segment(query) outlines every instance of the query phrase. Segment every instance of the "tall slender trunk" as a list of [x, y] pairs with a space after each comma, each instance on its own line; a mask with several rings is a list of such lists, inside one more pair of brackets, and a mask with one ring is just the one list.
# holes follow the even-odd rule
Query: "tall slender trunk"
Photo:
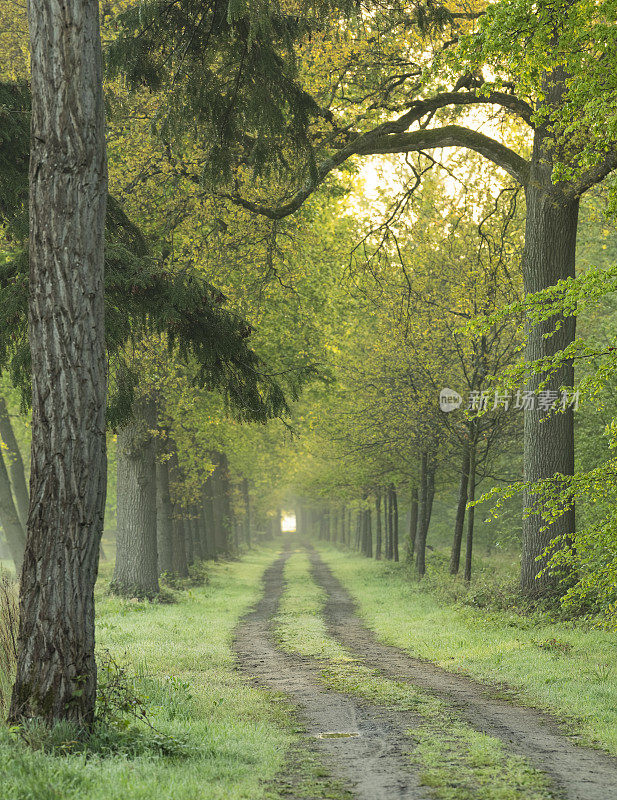
[[251, 532], [252, 526], [250, 492], [250, 488], [248, 479], [245, 476], [242, 481], [242, 490], [245, 512], [244, 537], [248, 548], [251, 548]]
[[[579, 201], [566, 196], [551, 181], [551, 166], [547, 162], [542, 139], [545, 133], [536, 132], [530, 178], [526, 191], [526, 224], [523, 260], [524, 287], [526, 292], [536, 292], [574, 275], [576, 238]], [[572, 407], [562, 414], [536, 408], [524, 412], [524, 475], [526, 483], [551, 478], [558, 474], [568, 476], [574, 472], [574, 420]], [[575, 532], [575, 515], [573, 507], [547, 526], [540, 514], [531, 514], [523, 519], [523, 542], [521, 568], [521, 589], [529, 595], [539, 595], [556, 588], [556, 579], [550, 575], [538, 576], [547, 563], [542, 554], [553, 539], [560, 536], [567, 543]], [[549, 357], [569, 344], [575, 337], [575, 319], [558, 317], [534, 326], [528, 332], [526, 355], [528, 361]], [[573, 364], [569, 362], [560, 367], [548, 380], [542, 375], [532, 376], [527, 389], [538, 391], [540, 382], [547, 381], [543, 389], [559, 393], [562, 386], [572, 387], [574, 375]], [[533, 507], [533, 496], [527, 491], [524, 495], [525, 508]], [[556, 323], [561, 327], [553, 334]]]
[[222, 452], [217, 452], [215, 456], [217, 467], [215, 474], [214, 487], [215, 515], [217, 527], [217, 551], [226, 556], [231, 554], [232, 538], [231, 499], [230, 495], [231, 489], [227, 456]]
[[168, 462], [162, 459], [157, 462], [156, 469], [157, 493], [157, 536], [158, 568], [159, 574], [169, 573], [173, 571], [172, 555], [173, 551], [173, 509], [170, 495]]
[[381, 560], [382, 550], [382, 533], [381, 510], [381, 491], [377, 488], [375, 495], [376, 528], [375, 558], [377, 560]]
[[203, 492], [203, 499], [204, 521], [208, 546], [207, 548], [208, 558], [217, 559], [216, 527], [213, 492], [213, 475], [211, 474], [207, 479], [204, 485]]
[[393, 511], [392, 516], [393, 516], [392, 535], [392, 557], [395, 562], [399, 562], [399, 523], [398, 506], [397, 493], [394, 484], [391, 484], [391, 502]]
[[25, 545], [25, 536], [14, 501], [8, 474], [1, 449], [0, 452], [0, 523], [4, 531], [10, 553], [13, 560], [17, 576], [19, 576], [22, 567]]
[[29, 506], [29, 495], [26, 481], [24, 465], [20, 449], [14, 433], [5, 399], [0, 395], [0, 437], [6, 445], [8, 466], [15, 501], [21, 524], [24, 531], [26, 531]]
[[384, 497], [385, 525], [385, 556], [387, 560], [392, 560], [392, 525], [393, 521], [392, 512], [392, 501], [389, 486], [386, 490]]
[[182, 578], [189, 576], [186, 550], [186, 537], [184, 528], [183, 507], [179, 494], [181, 490], [181, 475], [177, 450], [174, 443], [170, 440], [171, 457], [169, 461], [169, 474], [172, 493], [172, 574]]
[[413, 561], [416, 543], [418, 524], [418, 492], [417, 487], [414, 487], [411, 492], [410, 518], [409, 525], [409, 534], [408, 543], [407, 560], [411, 562]]
[[[475, 506], [471, 505], [468, 512], [466, 543], [465, 566], [464, 579], [467, 583], [471, 580], [472, 570], [473, 538], [474, 528]], [[476, 472], [476, 446], [474, 442], [471, 447], [469, 467], [469, 502], [473, 503], [475, 496]]]
[[28, 3], [32, 103], [29, 210], [30, 232], [29, 337], [32, 360], [32, 446], [28, 532], [20, 585], [20, 621], [16, 678], [9, 715], [12, 724], [24, 719], [69, 720], [88, 727], [95, 717], [96, 667], [94, 652], [94, 591], [104, 516], [106, 487], [106, 367], [104, 321], [104, 230], [107, 190], [101, 48], [98, 0], [66, 0], [62, 3], [36, 2]]
[[454, 532], [450, 562], [450, 574], [455, 575], [459, 572], [461, 548], [465, 516], [468, 497], [468, 492], [470, 461], [469, 445], [465, 442], [462, 459], [458, 497], [457, 510], [455, 520]]
[[420, 483], [420, 513], [416, 560], [416, 571], [419, 578], [424, 576], [426, 569], [426, 539], [428, 526], [426, 522], [428, 511], [427, 507], [428, 501], [428, 478], [427, 473], [428, 455], [424, 451], [421, 456]]
[[124, 596], [153, 598], [159, 593], [158, 576], [156, 483], [156, 453], [153, 433], [157, 425], [156, 404], [150, 397], [134, 403], [133, 418], [118, 432], [117, 461], [118, 476], [117, 485], [117, 532], [116, 559], [111, 588], [114, 593]]
[[193, 539], [193, 555], [195, 561], [200, 561], [204, 559], [205, 555], [202, 549], [202, 541], [199, 523], [199, 509], [193, 504], [190, 509], [190, 520]]
[[370, 506], [365, 511], [366, 522], [365, 525], [365, 535], [366, 543], [365, 554], [368, 558], [372, 558], [373, 554], [372, 527], [372, 516]]
[[195, 562], [194, 545], [193, 536], [192, 521], [190, 515], [190, 508], [183, 504], [182, 509], [182, 518], [185, 541], [185, 549], [187, 565], [190, 566]]

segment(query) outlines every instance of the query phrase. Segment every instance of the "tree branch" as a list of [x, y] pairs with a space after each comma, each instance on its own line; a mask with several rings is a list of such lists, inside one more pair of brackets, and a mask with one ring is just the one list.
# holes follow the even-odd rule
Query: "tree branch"
[[406, 133], [390, 133], [393, 123], [386, 123], [358, 137], [318, 166], [315, 176], [287, 202], [275, 208], [264, 206], [246, 199], [237, 194], [221, 193], [218, 196], [252, 212], [274, 220], [283, 219], [298, 210], [305, 201], [323, 182], [329, 174], [351, 157], [355, 155], [371, 155], [391, 153], [403, 153], [445, 147], [465, 147], [479, 153], [501, 167], [523, 185], [527, 182], [529, 165], [527, 161], [504, 145], [481, 133], [460, 126], [452, 125], [434, 129], [424, 129]]
[[444, 126], [444, 127], [383, 136], [367, 143], [356, 151], [361, 155], [371, 155], [401, 153], [445, 147], [464, 147], [475, 151], [505, 170], [524, 186], [527, 181], [529, 166], [528, 162], [509, 148], [484, 134], [456, 125]]

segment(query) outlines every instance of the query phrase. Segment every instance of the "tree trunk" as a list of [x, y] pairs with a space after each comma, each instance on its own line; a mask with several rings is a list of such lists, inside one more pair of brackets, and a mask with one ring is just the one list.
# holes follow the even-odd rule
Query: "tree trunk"
[[416, 570], [418, 578], [422, 578], [425, 574], [426, 568], [425, 560], [427, 528], [426, 520], [427, 516], [428, 484], [427, 475], [427, 464], [428, 460], [427, 453], [423, 452], [421, 458], [420, 483], [420, 511], [419, 530], [417, 546], [416, 563]]
[[29, 505], [29, 498], [23, 461], [20, 449], [15, 436], [6, 404], [5, 399], [0, 395], [0, 437], [3, 441], [7, 449], [8, 459], [8, 465], [13, 492], [19, 517], [23, 530], [26, 531]]
[[193, 537], [192, 521], [190, 517], [190, 508], [187, 508], [183, 503], [182, 510], [182, 518], [185, 541], [185, 549], [187, 565], [188, 566], [192, 565], [195, 561]]
[[94, 593], [106, 495], [106, 365], [104, 319], [104, 227], [107, 190], [101, 48], [97, 0], [67, 0], [63, 3], [29, 2], [28, 7], [31, 54], [31, 91], [32, 103], [29, 210], [30, 232], [29, 337], [32, 360], [32, 436], [30, 497], [27, 540], [20, 586], [20, 619], [17, 670], [9, 717], [12, 724], [33, 717], [47, 721], [68, 720], [87, 727], [93, 722], [96, 696], [96, 665], [94, 653]]
[[372, 516], [370, 506], [365, 511], [366, 522], [365, 525], [365, 542], [366, 540], [365, 554], [368, 558], [372, 558], [373, 554], [372, 529]]
[[216, 548], [218, 553], [229, 557], [231, 548], [231, 525], [228, 472], [227, 459], [224, 453], [218, 452], [214, 454], [215, 471], [212, 476], [215, 524]]
[[157, 424], [156, 405], [151, 398], [135, 402], [133, 417], [118, 433], [117, 446], [117, 535], [116, 560], [111, 588], [114, 593], [123, 596], [145, 598], [153, 598], [159, 593], [158, 576], [156, 487], [156, 454], [153, 433]]
[[22, 567], [25, 545], [25, 536], [14, 501], [8, 474], [1, 449], [0, 452], [0, 523], [4, 531], [10, 553], [14, 563], [16, 574], [18, 578]]
[[[471, 580], [472, 568], [473, 538], [474, 528], [475, 506], [472, 505], [469, 509], [468, 515], [467, 526], [465, 566], [464, 579], [467, 583]], [[474, 443], [471, 448], [469, 466], [469, 502], [473, 503], [475, 496], [476, 470], [476, 448]]]
[[206, 556], [202, 550], [202, 541], [198, 517], [199, 515], [199, 511], [197, 507], [193, 505], [190, 510], [190, 520], [193, 539], [193, 556], [195, 561], [202, 561]]
[[170, 441], [172, 454], [168, 464], [172, 495], [172, 573], [181, 578], [185, 578], [189, 575], [186, 551], [186, 538], [184, 527], [182, 502], [179, 497], [181, 478], [178, 456], [174, 443]]
[[168, 462], [164, 460], [158, 460], [156, 467], [157, 493], [157, 535], [158, 569], [159, 574], [172, 573], [173, 569], [172, 555], [173, 551], [173, 508], [170, 495]]
[[416, 487], [413, 487], [411, 494], [410, 519], [409, 526], [409, 536], [408, 545], [407, 560], [411, 562], [413, 561], [416, 543], [418, 523], [418, 491]]
[[384, 495], [384, 505], [385, 527], [385, 556], [387, 560], [392, 560], [392, 503], [389, 488], [387, 488]]
[[250, 490], [248, 478], [244, 477], [242, 483], [242, 489], [245, 511], [245, 516], [244, 535], [246, 544], [249, 549], [251, 548], [251, 530], [252, 526], [251, 513]]
[[208, 546], [207, 549], [208, 556], [216, 561], [217, 555], [216, 539], [215, 535], [216, 529], [214, 505], [213, 492], [213, 475], [211, 474], [204, 485], [203, 494], [204, 521]]
[[[545, 164], [541, 132], [536, 132], [530, 177], [526, 191], [527, 212], [523, 261], [524, 288], [527, 293], [542, 290], [574, 275], [576, 238], [579, 202], [563, 195], [558, 186], [552, 185], [550, 162]], [[524, 412], [524, 478], [527, 483], [549, 478], [558, 474], [569, 476], [574, 473], [574, 420], [572, 407], [562, 414], [536, 408]], [[546, 558], [537, 559], [554, 538], [562, 536], [564, 542], [571, 540], [575, 530], [575, 515], [573, 507], [543, 530], [545, 524], [540, 514], [532, 514], [523, 519], [523, 543], [521, 569], [521, 589], [529, 595], [538, 595], [556, 589], [556, 579], [549, 575], [537, 577], [546, 564]], [[575, 319], [558, 317], [535, 326], [529, 331], [526, 352], [527, 361], [549, 357], [573, 341], [575, 333]], [[574, 374], [572, 362], [561, 366], [542, 389], [559, 392], [562, 386], [572, 387]], [[538, 375], [530, 379], [527, 388], [536, 392], [544, 376]], [[532, 507], [533, 501], [529, 491], [524, 494], [524, 507]], [[562, 325], [557, 332], [547, 337], [557, 322]]]
[[393, 483], [390, 490], [391, 494], [392, 514], [393, 518], [392, 535], [392, 557], [395, 562], [399, 562], [399, 518], [398, 511], [397, 492]]
[[468, 492], [470, 461], [469, 445], [465, 443], [462, 459], [457, 508], [455, 521], [453, 542], [451, 551], [450, 568], [450, 574], [454, 575], [458, 573], [460, 564], [460, 558], [463, 532], [466, 509], [468, 497]]
[[381, 494], [380, 489], [376, 490], [375, 499], [376, 523], [376, 532], [375, 555], [376, 560], [381, 560], [382, 540], [381, 506]]

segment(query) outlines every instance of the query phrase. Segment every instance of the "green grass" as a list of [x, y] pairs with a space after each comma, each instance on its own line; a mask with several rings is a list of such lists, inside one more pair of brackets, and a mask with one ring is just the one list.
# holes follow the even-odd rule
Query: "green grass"
[[[208, 585], [179, 593], [177, 603], [168, 605], [125, 601], [105, 595], [105, 581], [112, 567], [105, 564], [98, 592], [97, 619], [99, 652], [108, 651], [133, 677], [132, 685], [143, 698], [156, 733], [143, 726], [139, 738], [120, 732], [106, 751], [99, 740], [91, 753], [78, 749], [62, 755], [49, 747], [50, 737], [41, 736], [41, 749], [27, 748], [17, 734], [0, 726], [0, 794], [3, 800], [206, 800], [253, 800], [272, 795], [268, 787], [283, 764], [287, 748], [293, 740], [287, 709], [262, 691], [252, 687], [244, 676], [235, 671], [231, 642], [238, 619], [259, 596], [261, 574], [275, 556], [275, 550], [260, 549], [239, 562], [210, 565]], [[29, 739], [37, 744], [37, 730], [29, 731]], [[132, 747], [122, 747], [123, 736]], [[62, 731], [52, 734], [60, 742]]]
[[462, 671], [479, 679], [504, 687], [503, 692], [524, 702], [556, 712], [566, 723], [568, 729], [617, 755], [617, 640], [612, 632], [591, 629], [573, 622], [554, 622], [547, 615], [528, 617], [513, 612], [484, 610], [465, 605], [441, 601], [431, 593], [422, 590], [410, 576], [409, 567], [368, 560], [360, 556], [319, 545], [320, 554], [356, 600], [361, 616], [383, 641], [400, 647], [419, 657], [430, 660], [452, 671]]
[[440, 800], [547, 800], [552, 796], [548, 779], [523, 759], [509, 754], [499, 740], [474, 730], [462, 721], [458, 713], [441, 699], [406, 682], [379, 677], [377, 671], [362, 664], [362, 659], [329, 637], [322, 616], [326, 593], [312, 580], [309, 560], [305, 552], [296, 552], [287, 561], [284, 576], [286, 585], [275, 624], [275, 635], [282, 649], [315, 658], [322, 664], [321, 682], [331, 689], [355, 695], [375, 704], [412, 712], [417, 719], [409, 734], [416, 745], [413, 749], [410, 741], [410, 760], [418, 769], [421, 782]]

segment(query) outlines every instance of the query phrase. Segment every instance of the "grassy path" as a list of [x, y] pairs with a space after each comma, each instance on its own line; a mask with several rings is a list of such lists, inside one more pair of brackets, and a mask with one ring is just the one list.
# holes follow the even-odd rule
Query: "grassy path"
[[[435, 798], [442, 800], [544, 800], [555, 797], [571, 800], [607, 800], [617, 781], [617, 760], [572, 743], [547, 716], [494, 697], [494, 687], [481, 685], [411, 658], [407, 653], [381, 644], [356, 616], [350, 596], [317, 554], [300, 550], [285, 554], [267, 571], [264, 597], [246, 620], [239, 647], [245, 665], [265, 685], [288, 694], [303, 711], [309, 736], [328, 730], [357, 736], [334, 738], [321, 744], [333, 773], [347, 780], [354, 797], [375, 799], [392, 797]], [[385, 788], [378, 755], [390, 757], [386, 772], [395, 779], [395, 787]], [[362, 739], [371, 746], [362, 750]]]

